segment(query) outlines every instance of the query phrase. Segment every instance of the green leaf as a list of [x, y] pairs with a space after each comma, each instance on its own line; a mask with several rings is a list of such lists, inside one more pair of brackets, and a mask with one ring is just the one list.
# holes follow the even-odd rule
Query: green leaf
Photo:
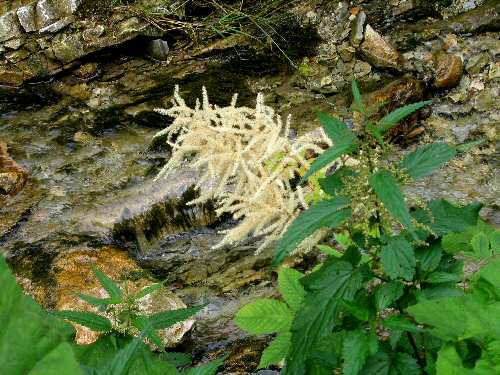
[[420, 369], [416, 360], [408, 354], [404, 353], [389, 354], [383, 351], [381, 351], [370, 357], [360, 374], [367, 375], [420, 375], [421, 373]]
[[407, 229], [411, 229], [411, 217], [402, 192], [398, 184], [396, 179], [389, 171], [382, 169], [371, 176], [369, 182], [375, 193], [383, 203], [385, 208]]
[[191, 364], [192, 360], [192, 356], [190, 354], [181, 352], [162, 352], [160, 355], [162, 359], [173, 364], [177, 367], [185, 366]]
[[348, 127], [348, 126], [341, 121], [323, 112], [317, 112], [317, 116], [325, 131], [328, 136], [335, 145], [345, 144], [349, 144], [353, 145], [356, 138], [356, 135]]
[[410, 321], [406, 319], [400, 315], [393, 315], [381, 321], [383, 326], [392, 330], [396, 330], [409, 332], [416, 333], [421, 333], [422, 329]]
[[352, 143], [339, 143], [331, 147], [326, 150], [317, 157], [311, 165], [309, 169], [304, 175], [301, 180], [301, 183], [306, 181], [310, 176], [319, 171], [325, 167], [330, 164], [341, 156], [345, 154], [349, 154], [355, 150], [355, 145]]
[[344, 361], [343, 368], [343, 375], [355, 375], [359, 374], [368, 357], [377, 351], [378, 344], [375, 337], [375, 344], [369, 342], [374, 339], [363, 330], [356, 330], [354, 331], [348, 331], [344, 340], [342, 353]]
[[347, 218], [351, 216], [351, 208], [346, 208], [350, 203], [350, 199], [345, 197], [338, 197], [333, 199], [321, 201], [314, 204], [308, 209], [303, 212], [294, 220], [278, 243], [276, 251], [276, 255], [273, 261], [273, 265], [276, 266], [280, 264], [290, 252], [291, 252], [303, 241], [317, 230], [321, 228], [329, 227], [333, 228], [342, 224]]
[[287, 354], [291, 344], [291, 333], [283, 333], [278, 335], [267, 348], [263, 351], [258, 368], [266, 368], [272, 365], [277, 365], [284, 359]]
[[490, 242], [492, 250], [496, 253], [500, 253], [500, 230], [496, 230], [491, 233], [490, 234], [489, 239], [490, 237]]
[[[135, 326], [140, 331], [145, 331], [151, 324], [147, 316], [139, 315], [135, 315], [137, 316], [133, 316], [131, 320], [134, 327]], [[164, 348], [165, 346], [162, 341], [154, 331], [154, 330], [150, 329], [146, 331], [144, 335], [155, 345], [159, 348]]]
[[51, 311], [51, 314], [60, 318], [69, 320], [89, 328], [94, 331], [101, 331], [106, 332], [112, 330], [112, 324], [110, 320], [105, 317], [93, 313], [80, 311], [63, 310], [61, 311]]
[[298, 311], [306, 293], [302, 285], [299, 280], [305, 275], [300, 272], [291, 268], [284, 268], [279, 271], [278, 276], [278, 288], [281, 294], [290, 308], [294, 311]]
[[416, 258], [418, 260], [420, 268], [423, 272], [430, 272], [435, 270], [439, 266], [443, 253], [441, 244], [438, 242], [433, 242], [428, 246], [424, 246], [417, 248], [415, 252]]
[[355, 294], [362, 286], [362, 275], [348, 262], [334, 258], [329, 258], [319, 270], [306, 276], [301, 280], [307, 292], [305, 299], [292, 324], [292, 344], [286, 359], [286, 365], [281, 375], [301, 375], [305, 373], [307, 359], [311, 357], [320, 341], [331, 333], [336, 324], [338, 324], [343, 300], [351, 301]]
[[134, 295], [132, 298], [134, 300], [138, 300], [144, 297], [157, 291], [163, 287], [163, 283], [155, 283], [155, 284], [145, 287]]
[[367, 307], [360, 304], [355, 303], [348, 301], [344, 301], [344, 308], [357, 319], [361, 321], [368, 321], [370, 317], [370, 309]]
[[452, 159], [456, 154], [456, 150], [445, 143], [435, 143], [422, 146], [413, 152], [404, 157], [400, 164], [400, 168], [404, 170], [414, 179], [419, 179], [429, 174], [434, 170], [440, 167], [445, 163]]
[[337, 196], [335, 195], [340, 194], [344, 186], [343, 178], [353, 176], [357, 174], [350, 168], [346, 167], [341, 167], [331, 175], [324, 178], [318, 180], [320, 186], [324, 192], [332, 196]]
[[98, 269], [94, 268], [93, 270], [96, 277], [105, 290], [108, 292], [110, 299], [114, 301], [114, 303], [120, 303], [123, 297], [122, 292], [118, 285], [115, 282], [100, 271]]
[[479, 259], [484, 259], [489, 258], [492, 254], [489, 244], [489, 238], [485, 233], [481, 232], [476, 234], [475, 234], [471, 240], [471, 244], [474, 256]]
[[392, 279], [402, 278], [406, 280], [412, 280], [415, 272], [416, 261], [413, 247], [411, 245], [407, 240], [400, 236], [392, 237], [388, 242], [388, 244], [382, 247], [381, 256], [381, 262], [385, 273]]
[[401, 282], [397, 281], [391, 281], [393, 282], [384, 283], [378, 286], [375, 291], [375, 304], [377, 311], [381, 311], [389, 307], [394, 302], [398, 300], [403, 294], [404, 290], [404, 286]]
[[480, 139], [478, 140], [472, 141], [460, 144], [455, 147], [457, 151], [462, 153], [467, 152], [473, 148], [474, 148], [485, 143], [485, 139]]
[[72, 351], [68, 349], [67, 342], [71, 342], [74, 331], [71, 325], [47, 314], [32, 298], [24, 294], [22, 290], [17, 284], [15, 278], [11, 273], [2, 255], [0, 257], [0, 373], [8, 375], [58, 375], [63, 374], [80, 375], [81, 373]]
[[217, 359], [206, 364], [200, 365], [196, 367], [190, 369], [183, 373], [186, 375], [214, 375], [217, 373], [217, 369], [222, 365], [226, 357], [222, 357]]
[[454, 283], [462, 281], [462, 275], [460, 274], [444, 272], [436, 271], [431, 273], [426, 277], [425, 281], [432, 284], [446, 283], [450, 283], [454, 282]]
[[203, 309], [207, 305], [200, 305], [194, 307], [160, 312], [148, 316], [148, 321], [151, 325], [154, 330], [164, 329], [168, 328], [177, 323], [185, 320], [196, 314]]
[[377, 129], [383, 134], [395, 126], [404, 118], [421, 108], [432, 103], [432, 101], [423, 101], [421, 102], [413, 103], [396, 109], [385, 116], [377, 123]]
[[283, 333], [289, 331], [293, 320], [293, 311], [284, 303], [274, 299], [258, 299], [239, 310], [234, 319], [234, 321], [239, 327], [248, 332], [254, 334], [275, 333], [273, 332]]
[[92, 296], [80, 293], [77, 293], [78, 297], [84, 301], [94, 306], [99, 307], [106, 305], [114, 304], [117, 303], [113, 300], [109, 298], [99, 298]]
[[325, 245], [316, 245], [317, 248], [324, 254], [338, 258], [340, 258], [344, 255], [341, 252], [329, 246]]
[[362, 113], [366, 113], [366, 109], [363, 103], [362, 98], [357, 81], [356, 80], [352, 80], [352, 92], [354, 100], [355, 105], [355, 109]]

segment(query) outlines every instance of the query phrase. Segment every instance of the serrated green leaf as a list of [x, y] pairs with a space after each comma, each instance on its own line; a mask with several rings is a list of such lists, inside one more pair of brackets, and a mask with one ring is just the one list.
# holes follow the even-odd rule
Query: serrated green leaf
[[299, 280], [305, 275], [300, 272], [291, 268], [284, 268], [279, 271], [278, 276], [278, 288], [281, 294], [290, 308], [294, 311], [298, 310], [304, 298], [306, 293], [302, 285]]
[[258, 299], [239, 310], [234, 319], [234, 321], [239, 327], [248, 332], [253, 334], [276, 333], [274, 332], [283, 333], [289, 331], [293, 320], [293, 311], [284, 303], [274, 299]]
[[266, 368], [272, 365], [277, 365], [284, 359], [287, 354], [291, 344], [291, 332], [287, 332], [278, 335], [267, 348], [263, 351], [258, 368]]
[[217, 373], [217, 369], [222, 365], [226, 357], [222, 357], [217, 359], [206, 364], [200, 365], [196, 367], [190, 369], [183, 373], [185, 375], [214, 375]]
[[406, 280], [412, 280], [415, 272], [416, 261], [413, 247], [407, 240], [400, 236], [390, 238], [386, 246], [382, 246], [381, 257], [381, 262], [385, 273], [392, 279], [402, 278]]
[[377, 287], [374, 294], [375, 298], [375, 304], [377, 311], [381, 311], [389, 307], [394, 302], [398, 300], [403, 294], [404, 290], [404, 286], [401, 282], [397, 281], [391, 281], [393, 282], [384, 283], [378, 286]]
[[344, 255], [341, 252], [327, 245], [316, 245], [317, 248], [324, 254], [338, 258], [340, 258]]
[[[133, 316], [131, 320], [133, 325], [134, 326], [140, 331], [145, 331], [149, 326], [150, 328], [151, 324], [147, 316], [139, 315], [135, 315], [137, 316]], [[148, 329], [150, 330], [146, 331], [144, 335], [154, 344], [159, 348], [164, 348], [165, 346], [160, 339], [153, 329]]]
[[134, 300], [138, 300], [161, 289], [163, 287], [163, 283], [155, 283], [155, 284], [145, 287], [134, 295], [132, 298]]
[[319, 171], [333, 162], [338, 159], [341, 155], [349, 154], [355, 150], [355, 145], [352, 143], [339, 143], [331, 147], [326, 150], [317, 157], [311, 165], [309, 169], [304, 175], [301, 180], [301, 183], [306, 181], [310, 176]]
[[460, 274], [444, 272], [436, 271], [431, 273], [426, 277], [425, 281], [432, 284], [458, 282], [462, 281], [462, 275]]
[[479, 259], [484, 259], [489, 258], [492, 254], [490, 247], [490, 242], [488, 237], [483, 231], [474, 235], [471, 240], [471, 244], [474, 256]]
[[412, 322], [402, 316], [398, 315], [393, 315], [381, 321], [383, 326], [392, 330], [404, 331], [406, 332], [419, 333], [423, 330]]
[[344, 186], [343, 178], [356, 175], [356, 174], [351, 168], [345, 167], [341, 167], [331, 175], [324, 178], [318, 180], [320, 186], [324, 192], [332, 196], [337, 196], [335, 195], [340, 194]]
[[421, 108], [432, 103], [432, 101], [423, 101], [421, 102], [413, 103], [396, 109], [385, 116], [377, 123], [377, 128], [382, 135], [389, 130], [395, 126], [404, 118]]
[[319, 342], [330, 333], [339, 321], [338, 317], [342, 306], [342, 300], [351, 301], [355, 294], [362, 286], [362, 275], [348, 262], [334, 258], [329, 258], [319, 270], [304, 277], [302, 281], [307, 293], [304, 301], [293, 322], [292, 329], [292, 344], [286, 359], [286, 365], [281, 375], [301, 375], [305, 373], [307, 360], [313, 353]]
[[334, 228], [342, 224], [351, 214], [351, 208], [346, 208], [350, 203], [350, 199], [345, 197], [338, 197], [333, 199], [321, 201], [314, 204], [308, 209], [303, 212], [294, 220], [278, 243], [276, 250], [276, 255], [273, 261], [274, 266], [279, 265], [286, 257], [292, 251], [303, 241], [314, 233], [317, 229], [328, 227]]
[[105, 305], [115, 304], [116, 302], [109, 298], [99, 298], [84, 294], [80, 293], [77, 293], [78, 297], [84, 301], [94, 306], [99, 307]]
[[396, 179], [388, 170], [382, 169], [371, 176], [369, 182], [375, 193], [382, 202], [387, 210], [407, 229], [411, 229], [411, 217], [402, 192], [400, 187]]
[[354, 144], [354, 140], [356, 139], [356, 135], [350, 130], [346, 124], [336, 118], [329, 115], [323, 112], [317, 112], [317, 116], [323, 128], [328, 136], [335, 145], [346, 144]]
[[424, 246], [417, 248], [415, 252], [416, 258], [419, 263], [420, 269], [424, 272], [430, 272], [435, 270], [439, 266], [443, 253], [441, 244], [438, 242], [433, 242], [428, 246]]
[[[66, 342], [62, 342], [39, 361], [35, 365], [26, 375], [42, 375], [81, 374], [80, 366], [75, 360], [72, 348], [70, 344]], [[3, 366], [2, 364], [2, 370], [5, 370]]]
[[121, 290], [119, 286], [115, 282], [100, 271], [95, 268], [93, 270], [96, 277], [102, 286], [108, 293], [111, 300], [115, 303], [119, 303], [122, 299], [123, 295]]
[[408, 354], [404, 353], [389, 354], [383, 351], [381, 351], [370, 357], [361, 372], [364, 375], [420, 375], [421, 373], [420, 369], [416, 360]]
[[414, 179], [418, 179], [424, 177], [450, 160], [456, 155], [455, 149], [445, 143], [434, 143], [422, 146], [421, 146], [404, 157], [400, 164], [400, 168], [404, 170]]
[[355, 375], [359, 374], [366, 361], [370, 354], [375, 354], [369, 352], [372, 350], [377, 351], [376, 347], [370, 347], [370, 337], [364, 330], [356, 330], [354, 331], [348, 331], [344, 339], [342, 353], [344, 361], [343, 366], [343, 375]]
[[370, 317], [370, 309], [368, 309], [368, 307], [348, 301], [343, 301], [345, 310], [351, 314], [357, 319], [361, 321], [368, 321]]
[[355, 105], [355, 109], [362, 113], [366, 113], [366, 109], [362, 100], [362, 98], [357, 81], [356, 80], [352, 80], [352, 92]]
[[485, 143], [485, 139], [478, 139], [480, 140], [472, 141], [460, 144], [455, 147], [457, 151], [458, 152], [462, 152], [460, 153], [466, 152], [476, 147]]
[[161, 359], [171, 363], [177, 367], [185, 366], [191, 364], [192, 360], [192, 358], [191, 354], [187, 353], [179, 352], [162, 352], [160, 355]]
[[201, 305], [193, 307], [160, 312], [148, 316], [148, 321], [151, 325], [154, 330], [164, 329], [168, 328], [177, 323], [185, 320], [191, 317], [196, 314], [203, 309], [207, 305]]
[[64, 310], [59, 311], [52, 311], [51, 314], [60, 318], [69, 320], [89, 328], [94, 331], [101, 331], [106, 332], [112, 330], [112, 324], [109, 319], [100, 315], [88, 312], [78, 311]]

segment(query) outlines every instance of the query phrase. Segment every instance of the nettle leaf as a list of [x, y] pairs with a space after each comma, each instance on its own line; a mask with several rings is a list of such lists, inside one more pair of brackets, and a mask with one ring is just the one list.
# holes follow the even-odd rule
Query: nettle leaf
[[340, 193], [344, 187], [343, 179], [344, 177], [353, 176], [357, 174], [350, 168], [346, 167], [341, 167], [331, 175], [324, 178], [318, 179], [321, 189], [326, 193], [332, 196], [334, 196]]
[[350, 204], [350, 199], [346, 197], [338, 197], [333, 199], [318, 202], [310, 206], [310, 208], [302, 212], [293, 222], [289, 227], [278, 243], [276, 251], [276, 255], [273, 261], [273, 265], [276, 266], [280, 264], [290, 252], [292, 252], [300, 243], [313, 234], [316, 230], [327, 227], [335, 228], [341, 225], [347, 218], [351, 216], [351, 209], [346, 207]]
[[112, 330], [112, 324], [110, 320], [105, 317], [93, 313], [80, 311], [63, 310], [61, 311], [53, 311], [49, 313], [60, 318], [69, 320], [89, 328], [94, 331], [101, 331], [106, 332]]
[[123, 296], [120, 288], [115, 282], [100, 271], [95, 268], [93, 270], [96, 277], [105, 290], [107, 291], [111, 300], [115, 303], [119, 303], [122, 299]]
[[403, 294], [404, 290], [404, 286], [401, 282], [397, 281], [391, 281], [393, 282], [384, 283], [378, 286], [377, 287], [374, 294], [375, 298], [375, 304], [377, 311], [381, 311], [387, 308], [394, 302], [398, 300]]
[[385, 273], [392, 279], [402, 278], [406, 280], [412, 280], [415, 273], [416, 262], [414, 250], [411, 244], [404, 238], [400, 236], [392, 237], [388, 242], [388, 244], [382, 247], [381, 256], [381, 262]]
[[217, 359], [206, 364], [200, 365], [196, 367], [190, 369], [183, 373], [185, 375], [214, 375], [217, 373], [217, 369], [222, 365], [226, 357], [222, 357]]
[[382, 135], [389, 130], [394, 127], [404, 118], [408, 116], [416, 111], [421, 108], [432, 103], [432, 101], [423, 101], [421, 102], [413, 103], [396, 109], [385, 116], [377, 123], [377, 128]]
[[473, 280], [473, 286], [475, 294], [481, 295], [487, 300], [493, 300], [500, 301], [500, 261], [498, 259], [490, 262], [486, 265], [478, 272], [474, 275]]
[[383, 326], [392, 330], [405, 331], [407, 332], [418, 333], [422, 332], [422, 328], [419, 327], [412, 322], [400, 315], [393, 315], [381, 321]]
[[492, 249], [495, 253], [500, 253], [500, 230], [496, 230], [492, 232], [489, 237], [490, 238], [490, 242]]
[[418, 148], [404, 157], [400, 164], [400, 168], [404, 170], [414, 179], [418, 179], [424, 177], [450, 160], [456, 155], [456, 150], [452, 147], [445, 143], [435, 143], [422, 146]]
[[349, 154], [355, 150], [355, 145], [352, 143], [339, 143], [329, 148], [319, 155], [314, 161], [311, 165], [309, 169], [304, 175], [301, 180], [301, 183], [306, 181], [310, 176], [319, 171], [337, 159], [341, 156], [345, 154]]
[[439, 351], [436, 366], [437, 374], [468, 375], [495, 375], [500, 373], [500, 341], [496, 340], [492, 340], [481, 350], [481, 357], [476, 362], [473, 368], [464, 367], [463, 360], [457, 351], [456, 346], [452, 343], [447, 344]]
[[306, 361], [312, 356], [314, 349], [321, 340], [332, 332], [332, 330], [339, 321], [338, 317], [344, 300], [352, 300], [355, 294], [362, 286], [362, 274], [348, 262], [334, 258], [329, 258], [318, 271], [306, 276], [301, 280], [307, 293], [301, 308], [297, 313], [292, 325], [292, 344], [286, 359], [286, 367], [282, 370], [282, 375], [301, 375], [306, 373]]
[[354, 132], [348, 128], [346, 124], [336, 118], [329, 115], [323, 112], [317, 112], [317, 116], [323, 128], [328, 136], [335, 145], [346, 144], [353, 144], [356, 139], [356, 136]]
[[291, 268], [284, 268], [279, 271], [278, 276], [278, 288], [281, 294], [290, 308], [294, 311], [299, 310], [301, 304], [304, 299], [306, 293], [302, 285], [299, 280], [305, 275], [300, 272]]
[[291, 344], [291, 332], [279, 334], [263, 352], [260, 361], [258, 368], [266, 368], [272, 365], [277, 365], [284, 359], [287, 354]]
[[428, 246], [424, 246], [417, 248], [415, 252], [416, 258], [419, 263], [420, 269], [424, 272], [430, 272], [435, 270], [439, 266], [443, 253], [441, 243], [436, 241], [432, 243]]
[[[468, 227], [465, 231], [461, 232], [456, 232], [448, 233], [442, 237], [442, 244], [443, 248], [447, 253], [452, 254], [456, 254], [461, 251], [467, 252], [471, 252], [473, 251], [471, 242], [473, 237], [478, 233], [482, 233], [486, 234], [491, 243], [492, 236], [495, 232], [494, 228], [485, 222], [483, 220], [479, 219], [476, 225]], [[496, 232], [500, 233], [499, 231]]]
[[258, 299], [239, 310], [234, 319], [234, 321], [239, 327], [248, 332], [254, 334], [277, 333], [284, 333], [289, 332], [294, 315], [291, 309], [283, 302], [273, 299]]
[[361, 321], [368, 321], [370, 317], [371, 313], [369, 308], [363, 305], [351, 302], [352, 301], [343, 301], [344, 305], [343, 306], [347, 312], [348, 311], [351, 314], [357, 319]]
[[163, 283], [155, 283], [155, 284], [145, 287], [134, 295], [132, 298], [134, 300], [138, 300], [150, 294], [154, 293], [159, 290], [163, 287]]
[[196, 314], [203, 309], [207, 305], [200, 305], [194, 307], [160, 312], [155, 314], [150, 315], [147, 317], [149, 322], [154, 330], [164, 329], [168, 328], [177, 323], [185, 320], [191, 317]]
[[447, 283], [454, 283], [462, 281], [462, 274], [444, 272], [436, 271], [435, 271], [431, 273], [425, 278], [425, 281], [432, 284]]
[[77, 293], [78, 297], [84, 301], [94, 306], [99, 307], [117, 303], [112, 299], [110, 298], [99, 298], [84, 294], [80, 293]]
[[387, 374], [391, 375], [395, 374], [406, 375], [420, 375], [421, 372], [416, 359], [405, 353], [393, 353], [389, 354], [383, 351], [381, 351], [370, 357], [361, 372], [364, 375], [376, 375]]
[[355, 375], [359, 374], [368, 357], [375, 354], [378, 349], [378, 342], [376, 337], [368, 334], [363, 330], [357, 330], [353, 331], [348, 331], [344, 339], [342, 354], [344, 359], [343, 368], [343, 375]]
[[480, 259], [484, 259], [488, 258], [492, 255], [492, 251], [490, 249], [490, 242], [488, 237], [483, 231], [474, 235], [471, 240], [471, 244], [474, 257]]
[[319, 244], [321, 245], [316, 245], [316, 246], [322, 253], [332, 257], [341, 258], [343, 255], [343, 253], [327, 245], [323, 245]]
[[405, 228], [410, 229], [411, 227], [411, 217], [402, 192], [400, 187], [396, 179], [388, 170], [382, 169], [371, 176], [369, 182], [375, 193], [382, 202], [384, 206]]
[[352, 92], [356, 110], [362, 113], [366, 113], [366, 109], [364, 105], [357, 81], [353, 79], [352, 84]]

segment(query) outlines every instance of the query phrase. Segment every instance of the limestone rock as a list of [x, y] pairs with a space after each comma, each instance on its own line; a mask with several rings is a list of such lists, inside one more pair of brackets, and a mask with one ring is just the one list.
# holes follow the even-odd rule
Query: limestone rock
[[148, 53], [152, 58], [163, 61], [166, 61], [169, 55], [169, 47], [167, 41], [160, 39], [154, 39], [148, 43], [147, 50]]
[[37, 29], [41, 29], [50, 25], [57, 21], [61, 16], [60, 12], [58, 9], [56, 0], [39, 0], [36, 6], [36, 25]]
[[77, 59], [85, 55], [85, 53], [82, 35], [80, 32], [76, 34], [59, 34], [53, 39], [52, 44], [52, 49], [56, 58], [63, 63], [68, 63]]
[[6, 41], [4, 44], [5, 47], [15, 50], [19, 49], [25, 42], [25, 38], [23, 37], [19, 37], [21, 38], [16, 38]]
[[35, 8], [34, 4], [30, 4], [25, 6], [24, 6], [17, 9], [17, 15], [20, 23], [26, 32], [29, 32], [36, 31], [35, 12]]
[[361, 43], [363, 40], [364, 34], [364, 30], [366, 19], [366, 13], [362, 11], [360, 11], [357, 15], [351, 30], [350, 38], [350, 42], [354, 47], [358, 47]]
[[437, 88], [450, 88], [454, 87], [459, 83], [462, 76], [464, 68], [462, 60], [459, 56], [449, 53], [439, 52], [434, 58], [434, 86]]
[[6, 41], [14, 38], [18, 38], [22, 36], [23, 32], [16, 13], [15, 11], [11, 11], [6, 13], [0, 17], [0, 42]]
[[398, 69], [401, 61], [400, 53], [393, 47], [379, 34], [368, 24], [365, 29], [364, 39], [359, 48], [360, 51], [367, 61], [376, 67], [381, 68], [387, 68]]
[[65, 27], [72, 23], [74, 21], [74, 17], [72, 16], [67, 16], [47, 26], [40, 29], [39, 32], [43, 34], [44, 33], [55, 33], [61, 30]]

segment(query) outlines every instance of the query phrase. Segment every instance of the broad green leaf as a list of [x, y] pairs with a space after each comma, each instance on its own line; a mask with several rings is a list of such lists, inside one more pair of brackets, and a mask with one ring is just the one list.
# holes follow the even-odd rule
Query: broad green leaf
[[185, 366], [191, 364], [192, 360], [192, 358], [191, 354], [187, 353], [179, 352], [161, 352], [160, 357], [164, 360], [173, 364], [177, 367]]
[[277, 365], [284, 359], [287, 354], [291, 344], [291, 333], [285, 333], [279, 334], [263, 352], [260, 361], [258, 368], [266, 368], [272, 365]]
[[278, 243], [276, 251], [276, 255], [273, 261], [273, 265], [276, 266], [280, 264], [290, 252], [292, 252], [303, 241], [317, 230], [321, 228], [330, 227], [332, 228], [340, 226], [351, 214], [351, 208], [346, 208], [350, 203], [350, 199], [345, 197], [338, 197], [333, 199], [321, 201], [314, 204], [308, 209], [301, 213], [293, 222], [289, 227]]
[[416, 261], [413, 247], [407, 240], [400, 236], [390, 238], [386, 246], [382, 246], [381, 259], [382, 266], [386, 274], [392, 279], [402, 278], [406, 280], [412, 280], [415, 271]]
[[117, 303], [115, 301], [109, 298], [99, 298], [92, 296], [80, 293], [77, 293], [78, 297], [84, 301], [94, 306], [100, 307], [100, 306], [113, 304]]
[[163, 287], [163, 283], [155, 283], [155, 284], [145, 287], [134, 295], [132, 298], [134, 300], [138, 300], [161, 289]]
[[491, 247], [494, 253], [500, 253], [500, 230], [494, 230], [490, 235], [490, 241]]
[[329, 148], [319, 155], [314, 161], [311, 165], [309, 169], [304, 175], [301, 180], [302, 183], [307, 180], [310, 176], [319, 171], [333, 162], [341, 156], [347, 154], [349, 154], [355, 150], [355, 145], [352, 143], [339, 143]]
[[416, 333], [421, 333], [422, 329], [407, 319], [400, 315], [393, 315], [381, 321], [383, 326], [392, 330], [396, 330], [409, 332]]
[[472, 245], [473, 254], [476, 258], [483, 259], [489, 258], [492, 254], [490, 249], [489, 238], [485, 233], [481, 232], [476, 234], [475, 234], [471, 240], [471, 247]]
[[[146, 329], [150, 324], [149, 320], [147, 316], [139, 315], [135, 315], [137, 316], [132, 316], [131, 320], [134, 327], [135, 326], [141, 332], [146, 330]], [[154, 331], [154, 330], [151, 329], [146, 332], [145, 332], [144, 336], [148, 338], [151, 342], [159, 348], [164, 348], [165, 346], [162, 341]]]
[[436, 284], [445, 283], [458, 282], [462, 281], [463, 276], [461, 274], [451, 273], [445, 272], [435, 271], [431, 273], [425, 278], [426, 283]]
[[352, 92], [354, 100], [356, 110], [362, 113], [366, 113], [366, 109], [363, 103], [362, 98], [357, 81], [353, 79], [352, 84]]
[[445, 143], [434, 143], [422, 146], [421, 146], [404, 157], [400, 164], [400, 168], [404, 170], [414, 179], [418, 179], [424, 177], [450, 160], [456, 155], [456, 150]]
[[424, 272], [430, 272], [435, 270], [439, 266], [442, 256], [442, 245], [438, 242], [433, 242], [428, 246], [424, 246], [417, 248], [415, 252], [416, 258], [419, 263], [420, 269]]
[[421, 102], [413, 103], [396, 109], [385, 116], [377, 123], [377, 128], [382, 135], [389, 130], [395, 126], [404, 118], [421, 108], [432, 103], [432, 101], [423, 101]]
[[361, 372], [364, 375], [420, 375], [421, 372], [417, 362], [413, 357], [405, 353], [393, 353], [389, 354], [383, 351], [380, 351], [369, 358]]
[[105, 317], [93, 313], [81, 311], [62, 310], [60, 311], [51, 311], [51, 314], [60, 318], [69, 320], [89, 328], [94, 331], [101, 331], [106, 332], [112, 330], [112, 324], [110, 320]]
[[115, 303], [119, 303], [122, 299], [123, 295], [121, 290], [117, 284], [103, 273], [97, 269], [95, 268], [93, 269], [94, 273], [96, 277], [105, 290], [107, 291], [111, 300], [115, 301]]
[[368, 321], [370, 317], [371, 313], [369, 308], [366, 306], [356, 303], [349, 301], [344, 301], [344, 306], [345, 310], [351, 314], [357, 319], [361, 321]]
[[217, 369], [222, 365], [226, 357], [222, 357], [217, 359], [206, 364], [200, 365], [196, 367], [190, 369], [183, 373], [185, 375], [214, 375], [217, 373]]
[[305, 275], [300, 272], [291, 268], [284, 268], [279, 271], [278, 276], [278, 288], [281, 294], [290, 308], [294, 311], [298, 310], [306, 294], [302, 284], [301, 285], [299, 279]]
[[493, 227], [492, 227], [481, 219], [479, 219], [476, 225], [468, 227], [465, 231], [459, 232], [454, 232], [445, 234], [442, 238], [442, 243], [443, 249], [447, 252], [451, 254], [456, 254], [461, 251], [466, 252], [471, 252], [473, 251], [471, 242], [473, 237], [477, 234], [482, 232], [487, 235], [490, 241], [493, 234], [495, 232]]
[[339, 323], [338, 317], [341, 311], [343, 300], [350, 301], [362, 285], [362, 275], [348, 262], [334, 258], [329, 258], [319, 270], [306, 276], [301, 280], [307, 292], [305, 299], [292, 324], [292, 344], [286, 359], [286, 365], [281, 375], [301, 375], [305, 373], [307, 359], [311, 357], [316, 347], [322, 339], [330, 334], [335, 325]]
[[500, 259], [495, 259], [497, 260], [492, 261], [487, 264], [479, 271], [474, 275], [472, 280], [474, 291], [477, 295], [481, 295], [487, 300], [493, 300], [500, 301]]
[[471, 375], [475, 374], [473, 369], [467, 369], [463, 367], [462, 360], [455, 348], [453, 344], [447, 344], [440, 350], [438, 354], [438, 358], [436, 364], [436, 375]]
[[[355, 375], [359, 374], [368, 357], [371, 355], [375, 354], [378, 348], [377, 339], [369, 335], [363, 330], [357, 330], [353, 331], [348, 331], [344, 339], [342, 354], [344, 359], [343, 370], [343, 375]], [[374, 340], [375, 344], [369, 342]]]
[[427, 286], [416, 295], [418, 303], [427, 300], [431, 300], [449, 297], [460, 297], [464, 295], [464, 291], [457, 286], [456, 282], [451, 283], [430, 284]]
[[384, 283], [378, 286], [377, 287], [374, 294], [375, 298], [375, 304], [377, 311], [381, 311], [387, 308], [394, 302], [400, 298], [403, 294], [404, 290], [404, 286], [401, 282], [395, 281], [391, 281], [393, 282]]
[[400, 187], [398, 184], [396, 179], [389, 171], [382, 169], [371, 176], [369, 182], [375, 193], [382, 202], [385, 208], [407, 229], [411, 229], [411, 217], [402, 192]]
[[66, 342], [71, 342], [74, 331], [71, 325], [46, 313], [31, 297], [25, 295], [17, 284], [15, 278], [11, 273], [2, 255], [0, 256], [0, 373], [8, 375], [59, 375], [67, 373], [77, 375], [81, 374], [72, 351], [68, 349]]
[[194, 307], [174, 310], [166, 311], [161, 312], [154, 314], [148, 316], [148, 322], [150, 323], [154, 330], [164, 329], [168, 328], [177, 323], [185, 320], [196, 314], [203, 309], [206, 305], [200, 305]]
[[324, 254], [338, 258], [340, 258], [344, 255], [341, 252], [329, 246], [325, 245], [316, 245], [317, 248]]
[[353, 176], [356, 174], [351, 168], [345, 167], [341, 167], [331, 175], [324, 178], [318, 180], [320, 186], [324, 192], [332, 196], [336, 196], [336, 195], [340, 194], [344, 186], [343, 178]]
[[323, 112], [317, 112], [317, 116], [323, 128], [328, 136], [335, 145], [345, 144], [349, 144], [353, 145], [356, 138], [356, 134], [351, 131], [346, 124], [336, 118], [329, 115]]
[[239, 310], [234, 319], [235, 323], [241, 328], [246, 331], [253, 334], [257, 334], [272, 333], [276, 332], [280, 333], [289, 332], [293, 318], [293, 311], [284, 303], [274, 299], [258, 299]]

